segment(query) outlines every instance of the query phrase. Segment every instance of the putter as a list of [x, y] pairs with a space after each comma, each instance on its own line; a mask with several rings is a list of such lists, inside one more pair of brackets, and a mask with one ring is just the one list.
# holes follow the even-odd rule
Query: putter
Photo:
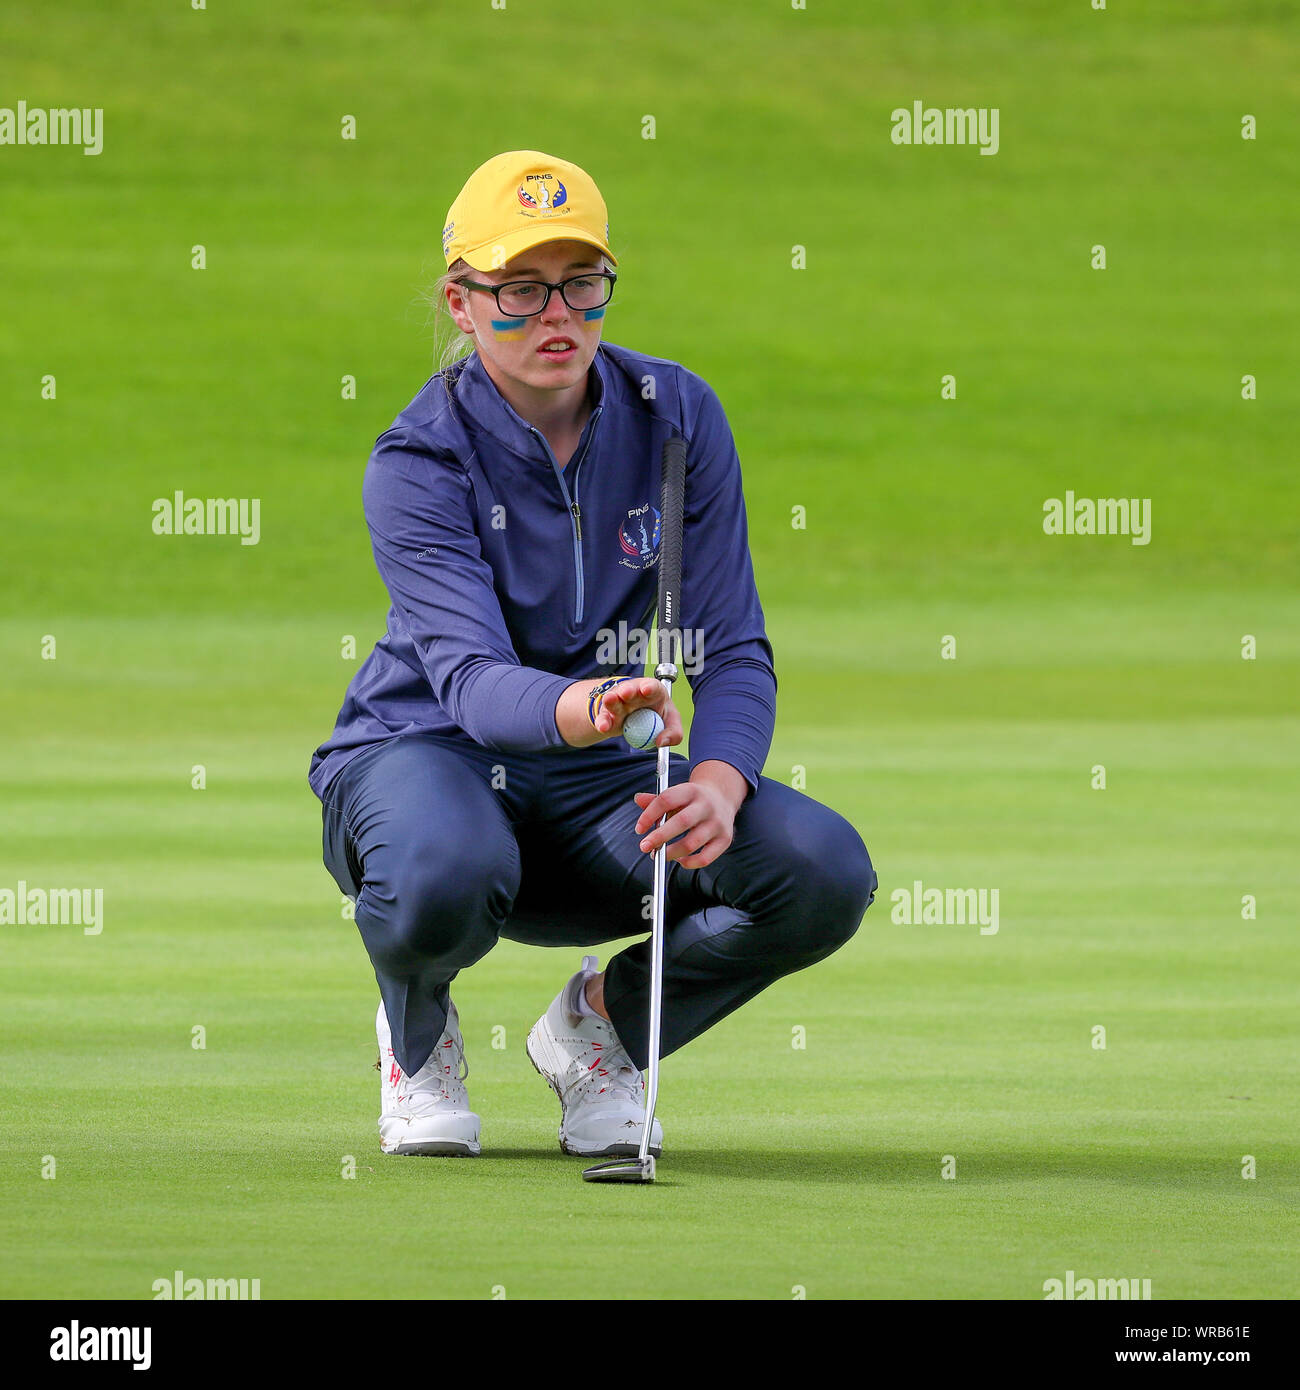
[[[662, 456], [662, 522], [656, 638], [658, 660], [653, 674], [662, 682], [669, 696], [678, 672], [676, 658], [681, 644], [678, 617], [681, 571], [686, 448], [684, 440], [676, 436], [665, 443]], [[654, 1183], [657, 1162], [649, 1152], [658, 1088], [667, 871], [666, 845], [660, 844], [654, 852], [648, 1057], [643, 1132], [637, 1156], [594, 1165], [582, 1170], [585, 1182]], [[661, 745], [657, 750], [656, 795], [664, 794], [669, 784], [669, 748]]]

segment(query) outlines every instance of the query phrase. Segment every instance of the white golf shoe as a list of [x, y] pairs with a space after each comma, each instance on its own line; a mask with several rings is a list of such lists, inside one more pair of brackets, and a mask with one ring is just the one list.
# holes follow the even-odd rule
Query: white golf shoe
[[395, 1058], [387, 1016], [381, 1000], [376, 1019], [382, 1104], [379, 1128], [383, 1152], [408, 1155], [476, 1156], [480, 1154], [480, 1119], [470, 1108], [464, 1081], [469, 1074], [455, 1004], [450, 1005], [446, 1027], [433, 1053], [414, 1077], [405, 1076]]
[[[528, 1035], [527, 1049], [530, 1059], [558, 1096], [562, 1109], [559, 1140], [563, 1152], [583, 1157], [637, 1155], [644, 1128], [644, 1079], [624, 1049], [612, 1024], [601, 1017], [580, 1016], [574, 1011], [575, 991], [600, 970], [595, 957], [584, 957], [582, 970], [569, 981]], [[652, 1125], [650, 1155], [660, 1157], [663, 1132], [657, 1118]]]

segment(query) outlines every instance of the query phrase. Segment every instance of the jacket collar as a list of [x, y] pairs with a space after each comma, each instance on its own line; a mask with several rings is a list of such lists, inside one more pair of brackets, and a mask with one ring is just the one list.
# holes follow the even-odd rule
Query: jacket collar
[[[488, 374], [476, 350], [455, 369], [451, 384], [455, 402], [472, 427], [487, 433], [498, 443], [524, 459], [549, 466], [546, 448], [530, 426], [504, 398]], [[606, 401], [609, 368], [599, 347], [587, 377], [593, 412]]]

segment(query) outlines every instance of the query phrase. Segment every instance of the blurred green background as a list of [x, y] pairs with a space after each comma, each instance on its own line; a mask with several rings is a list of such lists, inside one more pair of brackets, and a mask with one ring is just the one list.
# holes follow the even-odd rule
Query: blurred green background
[[[1300, 496], [1295, 466], [1299, 79], [1296, 4], [864, 3], [659, 3], [649, 10], [568, 3], [167, 3], [12, 3], [0, 14], [0, 105], [104, 107], [104, 151], [0, 146], [0, 405], [6, 524], [0, 564], [0, 884], [103, 885], [106, 930], [3, 926], [4, 1202], [5, 1294], [146, 1297], [160, 1275], [260, 1276], [264, 1296], [564, 1297], [595, 1271], [614, 1295], [1036, 1298], [1052, 1276], [1151, 1276], [1156, 1297], [1294, 1296], [1285, 1232], [1297, 1197], [1295, 1084]], [[606, 338], [692, 367], [719, 392], [741, 449], [754, 560], [781, 684], [769, 774], [835, 807], [863, 832], [883, 885], [854, 942], [817, 970], [781, 982], [664, 1068], [665, 1181], [647, 1193], [587, 1189], [555, 1147], [553, 1101], [522, 1055], [523, 1036], [577, 960], [506, 944], [456, 983], [486, 1153], [476, 1165], [384, 1159], [377, 1151], [370, 967], [319, 858], [319, 809], [304, 775], [387, 611], [360, 508], [368, 449], [434, 369], [428, 306], [447, 205], [482, 159], [526, 146], [584, 165], [605, 193], [621, 275]], [[889, 893], [914, 881], [1001, 889], [1000, 933], [892, 923]], [[1152, 542], [1043, 535], [1042, 503], [1065, 494], [1151, 498]], [[261, 539], [155, 537], [150, 504], [175, 492], [261, 499]], [[1000, 150], [892, 145], [889, 112], [913, 103], [999, 108]]]

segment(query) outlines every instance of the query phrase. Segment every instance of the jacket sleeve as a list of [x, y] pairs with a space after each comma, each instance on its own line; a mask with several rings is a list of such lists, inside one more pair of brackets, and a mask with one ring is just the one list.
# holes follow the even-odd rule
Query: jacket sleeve
[[363, 504], [376, 564], [396, 612], [405, 623], [438, 704], [475, 742], [500, 751], [531, 751], [565, 745], [554, 718], [558, 697], [572, 682], [565, 677], [519, 664], [472, 521], [471, 482], [461, 468], [407, 442], [392, 430], [379, 438], [368, 464], [363, 485]]
[[684, 431], [688, 442], [683, 545], [682, 609], [684, 624], [698, 633], [697, 671], [687, 670], [694, 707], [689, 743], [692, 763], [716, 758], [737, 768], [753, 792], [770, 749], [776, 714], [776, 681], [773, 656], [752, 569], [740, 464], [732, 433], [716, 393], [700, 378], [685, 373], [683, 396]]

